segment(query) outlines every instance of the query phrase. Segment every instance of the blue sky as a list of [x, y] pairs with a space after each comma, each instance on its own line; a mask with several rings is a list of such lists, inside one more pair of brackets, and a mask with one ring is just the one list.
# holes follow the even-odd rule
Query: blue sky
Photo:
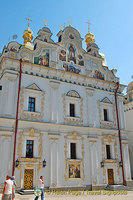
[[[18, 37], [16, 41], [22, 44], [23, 40], [22, 36], [24, 31], [27, 27], [26, 17], [31, 16], [32, 20], [30, 27], [34, 34], [34, 39], [37, 35], [38, 30], [44, 26], [44, 19], [49, 20], [47, 25], [51, 30], [53, 34], [52, 38], [56, 43], [57, 39], [56, 35], [60, 29], [58, 24], [64, 24], [68, 25], [67, 19], [72, 19], [72, 26], [81, 32], [81, 36], [83, 40], [88, 30], [87, 24], [86, 23], [89, 19], [91, 23], [91, 32], [94, 33], [96, 43], [99, 47], [101, 52], [105, 54], [107, 62], [109, 69], [116, 68], [117, 70], [117, 76], [120, 77], [120, 83], [127, 85], [131, 81], [133, 81], [131, 77], [133, 74], [133, 0], [66, 0], [29, 0], [9, 0], [1, 2], [1, 8], [0, 17], [1, 21], [0, 42], [0, 52], [2, 52], [3, 46], [8, 44], [9, 38], [12, 42], [12, 36], [17, 33]], [[82, 44], [85, 50], [86, 47], [84, 40]]]

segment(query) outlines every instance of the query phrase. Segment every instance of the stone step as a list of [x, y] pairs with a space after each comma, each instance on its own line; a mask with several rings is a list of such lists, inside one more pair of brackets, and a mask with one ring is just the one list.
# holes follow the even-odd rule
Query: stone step
[[23, 195], [34, 194], [34, 190], [22, 190], [18, 191], [19, 194]]
[[133, 188], [129, 187], [130, 186], [118, 185], [108, 185], [104, 188], [105, 190], [118, 191], [124, 190], [128, 191], [132, 191], [133, 189]]

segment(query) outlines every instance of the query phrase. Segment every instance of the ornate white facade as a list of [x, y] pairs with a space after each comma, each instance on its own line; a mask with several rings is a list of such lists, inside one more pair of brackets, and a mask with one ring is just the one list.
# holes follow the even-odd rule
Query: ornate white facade
[[[15, 174], [17, 182], [17, 187], [28, 189], [37, 187], [39, 176], [43, 174], [46, 187], [55, 187], [82, 186], [90, 188], [93, 186], [93, 188], [110, 184], [122, 184], [122, 168], [119, 163], [121, 160], [116, 115], [115, 98], [114, 94], [116, 90], [118, 79], [115, 75], [115, 70], [109, 70], [105, 62], [105, 57], [99, 53], [99, 49], [94, 40], [93, 35], [89, 32], [86, 36], [87, 51], [82, 48], [82, 38], [77, 30], [69, 26], [60, 31], [57, 35], [59, 40], [56, 44], [51, 38], [51, 31], [46, 27], [39, 30], [38, 35], [34, 40], [33, 47], [30, 42], [32, 38], [32, 33], [29, 28], [25, 31], [24, 36], [29, 42], [26, 41], [24, 45], [19, 44], [16, 42], [10, 42], [7, 47], [4, 47], [0, 60], [0, 73], [1, 77], [0, 84], [1, 88], [0, 93], [0, 155], [1, 159], [0, 168], [0, 181], [1, 187], [7, 173], [11, 173], [12, 167], [14, 140], [18, 87], [19, 80], [20, 60], [22, 57], [22, 76], [19, 105], [19, 119], [17, 132], [16, 157], [20, 163], [15, 169]], [[120, 84], [117, 95], [120, 127], [121, 133], [125, 177], [126, 181], [131, 180], [130, 166], [128, 148], [127, 132], [125, 128], [123, 104], [123, 96], [122, 92], [125, 86]], [[44, 158], [46, 162], [46, 167], [43, 167]], [[30, 151], [30, 140], [31, 142], [32, 154]]]
[[132, 147], [133, 141], [133, 125], [132, 121], [133, 117], [133, 82], [132, 82], [130, 83], [129, 84], [127, 88], [127, 93], [124, 100], [124, 106], [125, 122], [125, 126], [127, 131], [128, 129], [128, 137], [129, 149], [129, 153], [131, 168], [131, 175], [133, 179], [133, 151]]

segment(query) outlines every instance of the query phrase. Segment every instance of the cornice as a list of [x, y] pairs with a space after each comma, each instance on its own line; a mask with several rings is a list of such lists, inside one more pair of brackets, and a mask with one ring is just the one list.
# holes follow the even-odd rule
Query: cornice
[[[67, 130], [73, 129], [73, 131], [76, 131], [77, 128], [78, 132], [80, 131], [84, 131], [83, 130], [87, 131], [87, 133], [92, 133], [96, 131], [100, 132], [103, 133], [101, 132], [105, 132], [109, 133], [108, 132], [116, 133], [119, 131], [116, 129], [112, 129], [100, 128], [94, 127], [73, 125], [68, 125], [56, 123], [55, 125], [55, 123], [45, 122], [34, 121], [24, 120], [20, 119], [22, 120], [19, 120], [19, 128], [17, 129], [24, 129], [20, 127], [22, 126], [24, 122], [25, 124], [25, 129], [28, 125], [28, 127], [32, 127], [32, 124], [35, 124], [37, 128], [37, 126], [41, 126], [40, 127], [43, 125], [47, 127], [48, 129], [51, 128], [57, 128], [59, 131], [62, 127], [62, 130], [64, 130], [64, 128], [68, 128]], [[3, 122], [4, 124], [4, 120], [7, 121], [12, 120], [14, 123], [15, 119], [6, 118], [4, 117], [0, 117], [0, 120], [3, 120], [2, 124]], [[126, 133], [130, 131], [125, 130], [121, 130], [122, 135], [123, 134], [128, 134]], [[41, 130], [42, 132], [45, 130]]]
[[133, 111], [133, 101], [131, 102], [127, 102], [129, 103], [124, 104], [124, 112], [131, 111]]
[[[90, 83], [88, 84], [93, 84], [95, 89], [100, 89], [99, 86], [100, 85], [101, 89], [102, 87], [104, 91], [108, 91], [109, 93], [109, 87], [115, 91], [116, 83], [108, 81], [102, 80], [96, 78], [85, 76], [86, 75], [77, 74], [65, 71], [62, 70], [49, 67], [41, 66], [36, 64], [25, 62], [22, 63], [23, 71], [23, 75], [25, 70], [25, 74], [27, 70], [27, 73], [33, 75], [34, 72], [36, 74], [36, 72], [39, 73], [39, 72], [52, 77], [47, 77], [45, 78], [56, 79], [59, 81], [62, 79], [65, 79], [61, 81], [70, 83], [71, 80], [79, 82], [79, 81], [82, 82], [82, 86], [91, 86], [86, 84]], [[15, 62], [19, 64], [19, 60], [18, 60], [11, 58], [4, 57], [1, 62], [2, 63], [7, 62], [5, 61], [11, 62], [9, 61]], [[120, 83], [120, 87], [122, 91], [124, 87], [126, 86]], [[106, 89], [108, 90], [104, 90], [104, 86]], [[28, 66], [30, 67], [29, 69], [27, 68]], [[19, 66], [18, 64], [18, 66], [17, 69]], [[16, 67], [15, 65], [14, 68]], [[91, 87], [93, 88], [92, 85]], [[34, 67], [34, 71], [33, 70]], [[67, 76], [67, 80], [66, 78]], [[75, 82], [74, 84], [76, 84]]]

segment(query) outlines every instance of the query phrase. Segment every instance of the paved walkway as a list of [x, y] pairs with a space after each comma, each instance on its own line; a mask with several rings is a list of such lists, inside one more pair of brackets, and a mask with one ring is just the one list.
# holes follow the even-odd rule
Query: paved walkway
[[[88, 195], [87, 192], [83, 192], [85, 193], [78, 191], [77, 193], [76, 191], [70, 194], [63, 194], [63, 191], [62, 194], [51, 194], [45, 193], [45, 197], [44, 200], [133, 200], [133, 191], [125, 191], [122, 195], [122, 191], [99, 191], [99, 195], [97, 192], [98, 191], [88, 191]], [[34, 200], [35, 196], [33, 195], [22, 195], [16, 194], [16, 196], [15, 200]], [[0, 200], [2, 195], [0, 193]], [[41, 198], [38, 199], [41, 200]]]

